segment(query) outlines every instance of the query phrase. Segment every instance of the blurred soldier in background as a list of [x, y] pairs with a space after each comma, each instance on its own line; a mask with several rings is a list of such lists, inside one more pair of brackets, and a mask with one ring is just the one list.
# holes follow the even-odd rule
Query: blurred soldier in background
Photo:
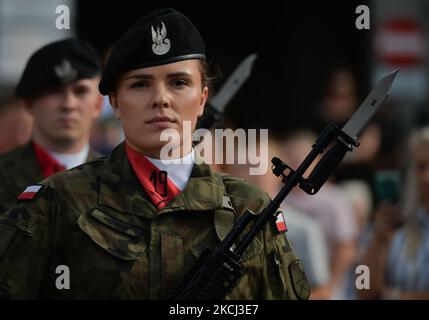
[[98, 155], [91, 150], [89, 145], [90, 131], [93, 123], [99, 116], [102, 104], [102, 98], [97, 89], [101, 74], [99, 59], [93, 47], [85, 41], [74, 39], [66, 39], [49, 44], [36, 51], [30, 58], [19, 82], [15, 94], [33, 117], [33, 129], [31, 141], [25, 145], [0, 156], [0, 177], [2, 182], [0, 188], [0, 212], [4, 212], [15, 203], [17, 197], [27, 185], [36, 183], [57, 172], [77, 166]]

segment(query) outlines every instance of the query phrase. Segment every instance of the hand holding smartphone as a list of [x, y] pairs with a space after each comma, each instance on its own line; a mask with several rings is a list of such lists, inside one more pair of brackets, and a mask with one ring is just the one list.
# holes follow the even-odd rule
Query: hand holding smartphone
[[401, 176], [399, 170], [380, 170], [375, 172], [375, 188], [376, 198], [378, 203], [386, 203], [384, 202], [395, 204], [399, 203], [401, 199], [400, 193], [401, 187]]

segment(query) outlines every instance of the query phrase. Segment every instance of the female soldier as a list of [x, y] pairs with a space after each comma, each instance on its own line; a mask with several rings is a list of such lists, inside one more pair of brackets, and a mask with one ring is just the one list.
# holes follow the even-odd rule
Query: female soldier
[[[185, 121], [190, 121], [193, 130], [197, 119], [202, 113], [208, 94], [205, 60], [205, 45], [199, 33], [186, 16], [172, 9], [153, 11], [140, 20], [122, 37], [113, 50], [105, 69], [99, 88], [102, 94], [108, 94], [115, 113], [122, 121], [126, 139], [109, 156], [47, 179], [38, 185], [28, 187], [20, 197], [20, 202], [2, 217], [0, 223], [0, 286], [4, 295], [14, 298], [120, 298], [165, 299], [206, 246], [213, 247], [223, 239], [237, 218], [247, 208], [258, 213], [268, 204], [269, 198], [265, 193], [241, 180], [216, 174], [207, 164], [199, 163], [198, 156], [189, 143], [190, 136], [181, 135], [176, 147], [182, 150], [182, 156], [176, 164], [160, 161], [161, 149], [167, 142], [161, 140], [161, 132], [164, 128], [181, 130]], [[226, 299], [306, 299], [310, 291], [300, 264], [284, 236], [277, 234], [275, 227], [269, 225], [254, 240], [241, 258], [244, 274]]]

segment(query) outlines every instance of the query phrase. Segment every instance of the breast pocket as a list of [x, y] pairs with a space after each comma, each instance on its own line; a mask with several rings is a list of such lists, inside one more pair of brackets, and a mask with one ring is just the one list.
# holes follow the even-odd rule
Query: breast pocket
[[126, 223], [106, 214], [95, 207], [89, 214], [85, 213], [80, 215], [78, 219], [78, 224], [81, 230], [88, 235], [97, 246], [114, 256], [121, 259], [131, 261], [136, 260], [146, 252], [146, 246], [142, 240], [142, 229]]

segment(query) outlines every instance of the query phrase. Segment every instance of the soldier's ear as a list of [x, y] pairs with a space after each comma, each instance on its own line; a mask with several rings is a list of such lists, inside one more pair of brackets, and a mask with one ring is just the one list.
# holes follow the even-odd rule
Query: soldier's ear
[[202, 116], [204, 111], [204, 107], [207, 101], [208, 97], [208, 88], [209, 87], [205, 86], [202, 91], [201, 95], [200, 102], [198, 109], [198, 117]]
[[120, 119], [121, 115], [120, 113], [120, 109], [118, 103], [118, 99], [117, 95], [113, 92], [112, 92], [110, 93], [109, 94], [109, 100], [110, 104], [112, 107], [114, 113], [117, 118]]

